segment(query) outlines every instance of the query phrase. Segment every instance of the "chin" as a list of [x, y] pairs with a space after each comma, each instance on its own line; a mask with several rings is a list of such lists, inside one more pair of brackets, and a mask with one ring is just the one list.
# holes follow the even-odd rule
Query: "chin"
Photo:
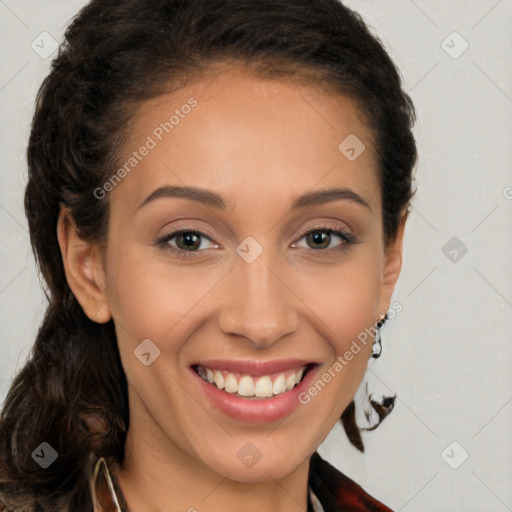
[[[285, 478], [298, 468], [310, 454], [298, 451], [296, 447], [280, 447], [275, 445], [260, 451], [253, 442], [242, 443], [242, 448], [224, 451], [224, 453], [212, 454], [206, 458], [202, 457], [204, 463], [214, 471], [234, 481], [252, 483]], [[227, 456], [227, 451], [233, 455]]]

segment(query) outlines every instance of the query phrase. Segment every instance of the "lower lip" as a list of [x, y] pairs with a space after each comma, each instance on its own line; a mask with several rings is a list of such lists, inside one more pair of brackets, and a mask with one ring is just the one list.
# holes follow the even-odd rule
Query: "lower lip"
[[198, 383], [200, 391], [219, 409], [228, 415], [236, 419], [252, 423], [266, 423], [276, 421], [286, 417], [301, 404], [298, 398], [299, 394], [308, 388], [313, 380], [316, 373], [317, 365], [314, 365], [307, 373], [300, 383], [291, 390], [271, 398], [255, 399], [248, 399], [236, 396], [219, 389], [213, 384], [211, 384], [203, 379], [190, 367], [190, 370]]

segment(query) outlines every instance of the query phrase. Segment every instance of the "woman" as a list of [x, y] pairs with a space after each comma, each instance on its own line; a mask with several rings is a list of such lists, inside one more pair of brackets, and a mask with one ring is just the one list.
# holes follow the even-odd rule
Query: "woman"
[[[122, 0], [93, 0], [77, 15], [39, 92], [28, 149], [29, 179], [24, 197], [32, 245], [48, 289], [49, 305], [30, 358], [11, 385], [0, 419], [0, 499], [6, 510], [126, 511], [181, 510], [281, 510], [285, 511], [390, 510], [319, 456], [316, 450], [340, 417], [352, 442], [362, 449], [352, 401], [371, 357], [380, 355], [379, 328], [385, 320], [402, 262], [402, 246], [417, 152], [412, 132], [414, 108], [387, 53], [357, 15], [335, 0]], [[393, 403], [372, 403], [382, 419]]]

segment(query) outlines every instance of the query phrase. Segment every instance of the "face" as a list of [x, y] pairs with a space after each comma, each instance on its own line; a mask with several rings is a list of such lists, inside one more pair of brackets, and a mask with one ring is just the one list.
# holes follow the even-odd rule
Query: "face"
[[[154, 446], [157, 453], [243, 481], [256, 481], [288, 475], [317, 449], [352, 398], [364, 374], [371, 351], [371, 339], [348, 361], [344, 356], [362, 331], [371, 327], [388, 308], [400, 261], [383, 245], [381, 200], [371, 132], [351, 100], [287, 81], [267, 81], [233, 70], [211, 79], [141, 104], [123, 159], [129, 170], [109, 194], [110, 208], [108, 240], [102, 260], [105, 304], [115, 323], [121, 357], [129, 385], [130, 427]], [[338, 147], [350, 135], [355, 152]], [[361, 155], [353, 134], [366, 146]], [[335, 188], [338, 192], [317, 194]]]

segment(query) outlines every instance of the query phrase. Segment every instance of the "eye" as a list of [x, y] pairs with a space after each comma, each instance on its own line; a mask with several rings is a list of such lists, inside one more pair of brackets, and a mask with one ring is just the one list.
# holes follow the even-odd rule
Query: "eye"
[[[196, 255], [206, 249], [220, 247], [214, 242], [211, 237], [198, 230], [189, 228], [181, 228], [163, 236], [156, 240], [157, 245], [171, 251], [180, 257], [191, 257]], [[307, 244], [305, 248], [313, 249], [315, 253], [320, 254], [330, 253], [333, 251], [342, 251], [347, 249], [349, 245], [357, 243], [355, 236], [343, 229], [338, 230], [326, 227], [315, 227], [302, 234], [299, 240], [305, 239]], [[332, 241], [337, 239], [339, 240], [337, 244], [331, 247]], [[292, 244], [295, 248], [298, 244]]]
[[[318, 254], [327, 252], [345, 250], [348, 245], [357, 243], [354, 235], [343, 229], [336, 230], [328, 227], [315, 227], [302, 234], [300, 240], [305, 239], [306, 243], [306, 248], [311, 248]], [[332, 241], [338, 239], [338, 243], [332, 246]]]
[[[206, 241], [213, 243], [213, 240], [207, 235], [199, 231], [188, 228], [182, 228], [160, 237], [157, 241], [157, 245], [171, 250], [180, 256], [186, 257], [191, 256], [196, 253], [209, 248], [208, 244], [202, 243]], [[213, 244], [217, 247], [220, 247], [216, 244]], [[174, 243], [171, 242], [175, 239]]]

